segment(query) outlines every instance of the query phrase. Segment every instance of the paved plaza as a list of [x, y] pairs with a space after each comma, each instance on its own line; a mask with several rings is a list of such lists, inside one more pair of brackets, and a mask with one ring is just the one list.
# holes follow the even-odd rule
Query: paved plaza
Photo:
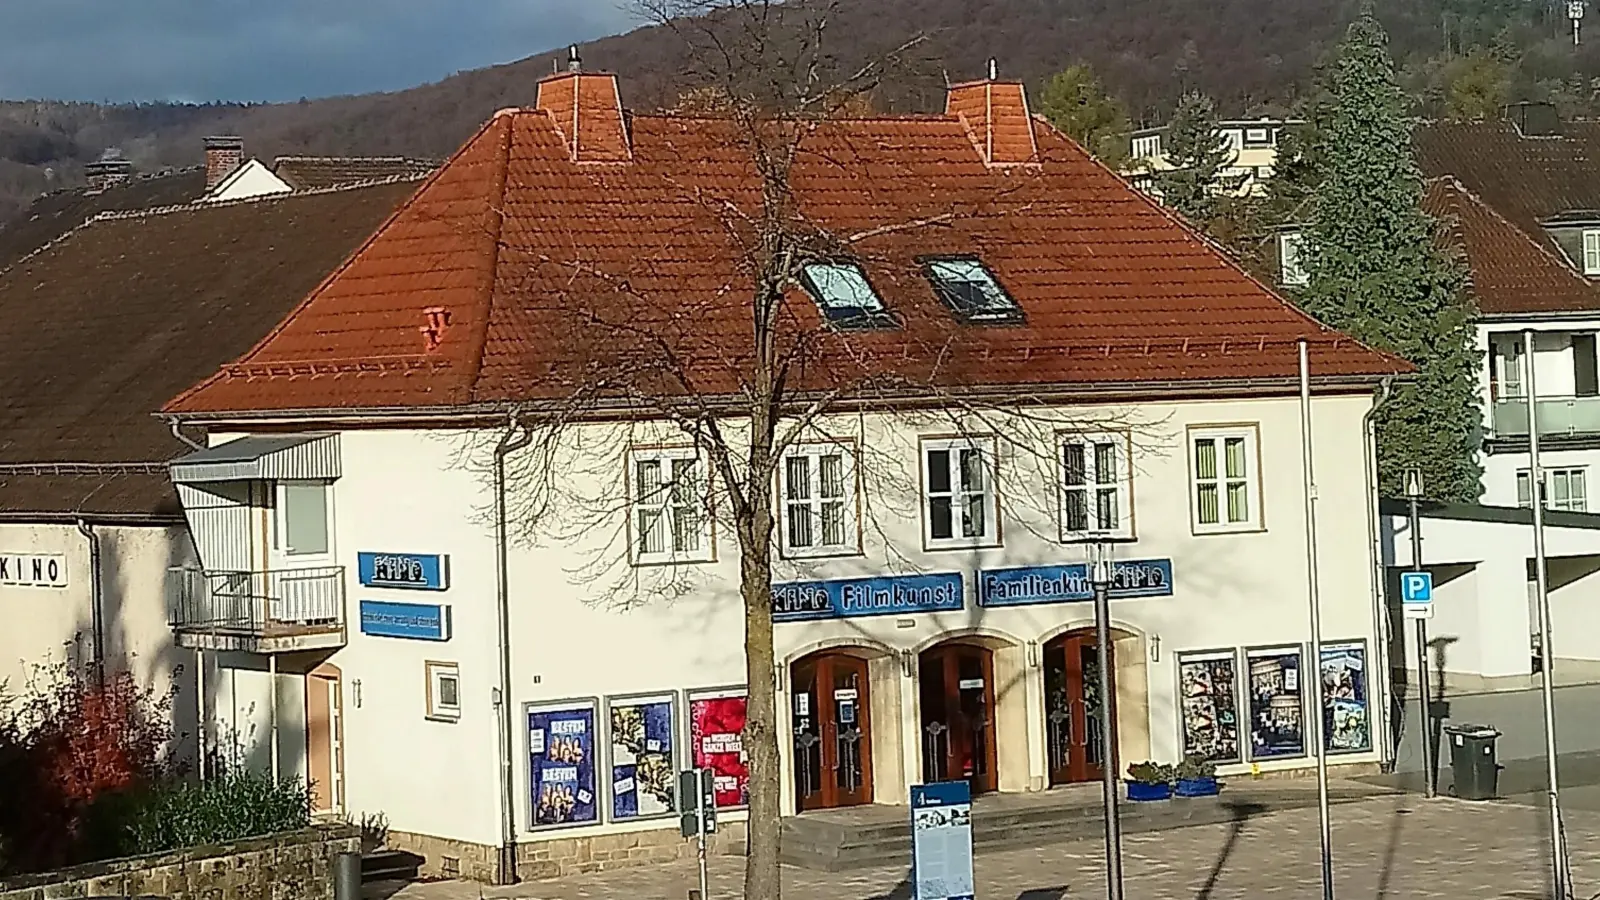
[[[1505, 801], [1477, 803], [1449, 798], [1426, 800], [1413, 794], [1395, 794], [1344, 802], [1332, 807], [1336, 895], [1345, 900], [1388, 898], [1512, 898], [1534, 900], [1548, 896], [1545, 813], [1534, 803]], [[1221, 900], [1225, 898], [1320, 898], [1318, 819], [1315, 807], [1248, 816], [1232, 823], [1202, 825], [1128, 835], [1124, 841], [1126, 896], [1132, 900]], [[976, 864], [979, 897], [985, 900], [1049, 900], [1104, 897], [1102, 844], [1096, 840], [1072, 840], [1026, 849], [978, 853]], [[697, 881], [692, 862], [626, 869], [501, 888], [451, 882], [411, 884], [394, 893], [395, 900], [477, 900], [480, 895], [498, 900], [684, 900]], [[832, 874], [791, 867], [785, 869], [785, 897], [789, 900], [867, 900], [909, 897], [903, 866]], [[1566, 814], [1576, 898], [1586, 900], [1600, 891], [1600, 812], [1580, 808]], [[739, 897], [743, 860], [727, 857], [712, 859], [710, 900]]]

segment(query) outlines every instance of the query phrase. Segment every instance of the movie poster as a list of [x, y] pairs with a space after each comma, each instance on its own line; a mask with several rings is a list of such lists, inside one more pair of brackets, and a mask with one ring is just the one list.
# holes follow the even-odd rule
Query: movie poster
[[674, 699], [670, 694], [657, 697], [615, 699], [609, 704], [610, 726], [609, 730], [612, 819], [623, 820], [672, 814], [675, 810], [674, 796], [676, 777], [674, 754]]
[[1330, 753], [1350, 753], [1372, 750], [1371, 726], [1364, 641], [1323, 645], [1321, 657], [1321, 669], [1323, 700], [1323, 723], [1326, 749]]
[[1242, 759], [1239, 735], [1238, 694], [1236, 656], [1231, 650], [1217, 653], [1180, 654], [1178, 658], [1184, 755], [1198, 754], [1215, 763], [1238, 762]]
[[594, 823], [598, 821], [598, 805], [596, 801], [595, 706], [594, 701], [571, 701], [562, 703], [530, 705], [527, 710], [531, 792], [534, 828], [543, 828]]
[[749, 801], [749, 783], [746, 757], [742, 745], [742, 734], [746, 713], [746, 699], [744, 689], [691, 695], [688, 702], [693, 767], [712, 769], [717, 809], [723, 809], [747, 806]]
[[1250, 749], [1252, 759], [1264, 759], [1301, 756], [1306, 753], [1301, 676], [1301, 653], [1299, 649], [1279, 649], [1247, 651], [1248, 684], [1251, 740]]

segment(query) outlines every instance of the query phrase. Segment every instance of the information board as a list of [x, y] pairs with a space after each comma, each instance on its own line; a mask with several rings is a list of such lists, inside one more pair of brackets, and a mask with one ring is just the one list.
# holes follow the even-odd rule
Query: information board
[[972, 843], [970, 785], [964, 781], [914, 785], [911, 789], [914, 900], [972, 900], [975, 894]]

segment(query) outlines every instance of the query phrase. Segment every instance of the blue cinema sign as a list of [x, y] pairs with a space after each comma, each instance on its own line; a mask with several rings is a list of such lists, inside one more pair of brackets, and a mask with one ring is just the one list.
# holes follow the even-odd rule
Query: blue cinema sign
[[[981, 570], [978, 574], [978, 603], [984, 607], [999, 607], [1086, 601], [1093, 598], [1086, 564]], [[1172, 563], [1168, 559], [1117, 561], [1113, 563], [1111, 585], [1107, 595], [1112, 599], [1165, 596], [1173, 595]]]
[[772, 589], [773, 619], [778, 622], [959, 610], [964, 607], [964, 581], [960, 572], [923, 575], [892, 576], [824, 581], [774, 584]]
[[433, 641], [448, 641], [451, 636], [451, 624], [450, 607], [441, 605], [402, 603], [368, 600], [361, 600], [359, 609], [361, 633], [371, 636]]
[[435, 554], [358, 552], [358, 571], [360, 584], [367, 587], [438, 591], [447, 590], [449, 582], [448, 556]]

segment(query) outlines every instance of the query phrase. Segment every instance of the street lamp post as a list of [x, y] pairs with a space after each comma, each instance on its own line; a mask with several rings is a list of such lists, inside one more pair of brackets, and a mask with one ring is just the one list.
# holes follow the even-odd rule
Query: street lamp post
[[1117, 782], [1118, 764], [1116, 743], [1113, 730], [1110, 666], [1109, 590], [1112, 580], [1112, 545], [1108, 540], [1091, 543], [1091, 561], [1089, 574], [1094, 600], [1098, 662], [1098, 686], [1102, 749], [1102, 766], [1107, 892], [1108, 900], [1123, 900], [1123, 889], [1120, 825]]
[[[1437, 781], [1433, 745], [1430, 689], [1428, 671], [1427, 619], [1419, 617], [1416, 621], [1418, 676], [1421, 732], [1421, 744], [1425, 769], [1425, 794], [1429, 799], [1436, 796]], [[1422, 495], [1420, 472], [1413, 470], [1407, 475], [1406, 492], [1409, 508], [1409, 528], [1411, 533], [1412, 571], [1422, 572], [1420, 521], [1418, 503]]]

